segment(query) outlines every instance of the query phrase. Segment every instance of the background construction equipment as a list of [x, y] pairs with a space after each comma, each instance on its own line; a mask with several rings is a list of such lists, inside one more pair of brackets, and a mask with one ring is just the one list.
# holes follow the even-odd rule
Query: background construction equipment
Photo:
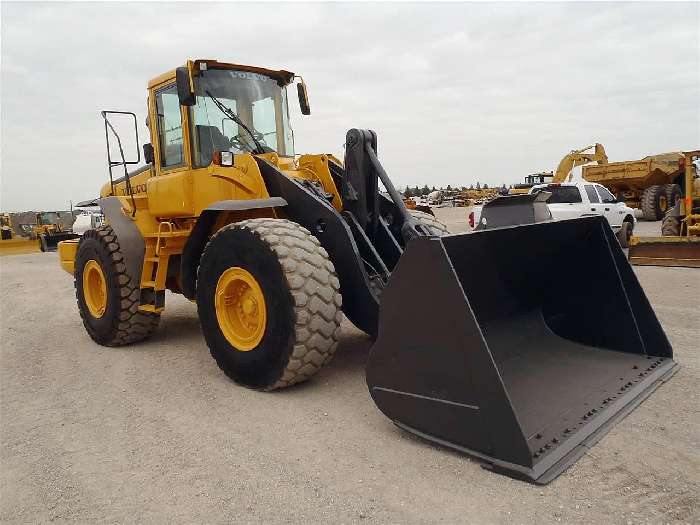
[[680, 186], [682, 193], [675, 203], [665, 214], [662, 224], [662, 237], [632, 237], [630, 243], [629, 259], [632, 264], [639, 265], [700, 267], [700, 178], [698, 174], [698, 165], [700, 157], [700, 150], [683, 152], [683, 160], [681, 164], [683, 175]]
[[12, 225], [10, 214], [3, 212], [0, 216], [0, 255], [5, 255], [29, 253], [39, 250], [39, 245], [37, 241], [33, 240], [17, 235]]
[[[156, 330], [168, 289], [195, 301], [207, 346], [218, 365], [233, 380], [248, 387], [268, 391], [307, 380], [332, 358], [337, 346], [342, 312], [359, 328], [377, 339], [368, 356], [367, 383], [377, 406], [396, 424], [427, 439], [473, 454], [495, 469], [543, 484], [560, 474], [611, 426], [676, 370], [671, 348], [608, 224], [598, 217], [499, 228], [455, 236], [431, 215], [408, 210], [377, 157], [377, 135], [370, 130], [352, 129], [346, 134], [344, 162], [328, 154], [295, 156], [287, 109], [287, 88], [297, 77], [291, 72], [198, 59], [152, 80], [147, 86], [151, 143], [143, 147], [148, 166], [129, 174], [126, 165], [139, 163], [140, 151], [128, 160], [111, 118], [137, 118], [129, 112], [104, 112], [110, 179], [97, 200], [107, 224], [59, 245], [60, 263], [74, 278], [78, 306], [86, 331], [99, 345], [114, 346], [141, 341]], [[305, 83], [298, 81], [297, 92], [302, 114], [311, 113]], [[565, 272], [578, 276], [579, 288], [560, 294]], [[596, 293], [601, 286], [611, 292], [602, 306]], [[119, 158], [111, 157], [110, 137], [117, 140]], [[114, 167], [125, 171], [122, 179], [112, 177]], [[474, 274], [475, 263], [486, 270]]]
[[563, 157], [554, 171], [529, 175], [523, 183], [516, 184], [509, 190], [509, 194], [523, 194], [536, 184], [549, 182], [558, 183], [566, 181], [573, 168], [582, 165], [583, 177], [586, 181], [602, 184], [615, 194], [619, 201], [623, 201], [630, 207], [640, 209], [645, 220], [661, 220], [664, 215], [679, 199], [681, 194], [682, 168], [683, 154], [675, 152], [649, 156], [639, 160], [609, 163], [603, 144], [598, 143], [579, 149], [573, 150]]
[[678, 201], [681, 195], [682, 165], [683, 154], [676, 152], [657, 155], [649, 156], [639, 160], [588, 165], [583, 167], [583, 177], [588, 181], [602, 184], [615, 194], [618, 199], [623, 201], [629, 206], [642, 210], [644, 220], [659, 220], [663, 218], [666, 211]]
[[78, 238], [78, 235], [73, 233], [71, 229], [62, 227], [60, 221], [59, 216], [57, 212], [41, 212], [36, 214], [36, 223], [30, 226], [31, 238], [39, 240], [39, 247], [42, 252], [55, 251], [59, 242], [66, 240]]
[[573, 150], [564, 156], [560, 161], [555, 171], [549, 172], [542, 172], [529, 175], [526, 177], [524, 183], [515, 184], [508, 192], [510, 195], [525, 194], [536, 184], [553, 183], [560, 183], [565, 181], [574, 167], [596, 162], [600, 165], [608, 163], [608, 159], [602, 144], [597, 143], [577, 150]]

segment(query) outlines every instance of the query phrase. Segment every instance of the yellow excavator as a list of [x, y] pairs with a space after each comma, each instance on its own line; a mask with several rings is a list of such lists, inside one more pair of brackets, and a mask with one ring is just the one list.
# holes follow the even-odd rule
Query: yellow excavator
[[[140, 162], [140, 150], [128, 159], [112, 119], [136, 119], [135, 113], [103, 111], [110, 178], [98, 198], [80, 204], [100, 207], [107, 223], [59, 245], [60, 264], [74, 279], [78, 309], [87, 333], [98, 345], [115, 346], [139, 342], [153, 333], [166, 306], [166, 289], [195, 301], [206, 345], [222, 371], [237, 383], [258, 390], [273, 390], [307, 380], [332, 358], [339, 340], [342, 315], [375, 339], [368, 358], [366, 380], [375, 405], [399, 427], [434, 442], [472, 455], [494, 470], [537, 483], [547, 483], [560, 474], [677, 369], [671, 347], [610, 227], [601, 216], [523, 225], [516, 223], [469, 234], [451, 235], [433, 216], [408, 210], [377, 156], [377, 134], [367, 129], [351, 129], [346, 133], [344, 161], [329, 154], [296, 154], [288, 109], [288, 89], [295, 84], [302, 114], [311, 114], [305, 82], [292, 72], [209, 60], [192, 60], [151, 80], [148, 85], [149, 143], [142, 148], [147, 165], [130, 173], [126, 165]], [[573, 274], [578, 284], [562, 290]], [[115, 168], [125, 173], [118, 179], [112, 175]]]
[[578, 150], [573, 150], [562, 158], [555, 171], [552, 181], [554, 183], [560, 183], [565, 181], [570, 175], [574, 167], [581, 166], [595, 162], [599, 165], [608, 164], [608, 159], [603, 145], [599, 143], [594, 144]]
[[608, 159], [603, 145], [599, 143], [594, 144], [577, 150], [573, 150], [562, 158], [554, 172], [545, 172], [529, 175], [525, 178], [525, 182], [514, 185], [508, 192], [510, 195], [527, 194], [534, 185], [546, 183], [560, 183], [565, 181], [570, 175], [574, 167], [581, 166], [595, 162], [599, 165], [608, 164]]

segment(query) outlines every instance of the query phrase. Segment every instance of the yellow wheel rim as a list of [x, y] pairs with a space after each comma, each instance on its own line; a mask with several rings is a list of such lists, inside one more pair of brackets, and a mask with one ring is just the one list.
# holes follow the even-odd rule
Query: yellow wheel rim
[[660, 196], [659, 199], [659, 207], [662, 212], [666, 211], [668, 207], [668, 202], [666, 197], [664, 196]]
[[89, 260], [86, 264], [83, 271], [83, 293], [86, 305], [91, 315], [96, 318], [100, 318], [104, 315], [107, 304], [107, 288], [105, 276], [98, 262], [94, 260]]
[[239, 351], [250, 351], [257, 347], [263, 337], [266, 326], [266, 306], [262, 289], [253, 275], [241, 267], [232, 267], [223, 272], [217, 283], [215, 298], [215, 308], [219, 326], [223, 334], [231, 345]]

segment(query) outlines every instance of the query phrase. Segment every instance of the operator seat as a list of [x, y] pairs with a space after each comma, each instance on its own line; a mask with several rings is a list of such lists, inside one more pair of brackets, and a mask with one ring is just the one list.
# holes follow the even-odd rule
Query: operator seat
[[196, 125], [196, 130], [200, 154], [200, 165], [207, 166], [212, 162], [214, 151], [228, 151], [230, 147], [230, 141], [216, 126]]

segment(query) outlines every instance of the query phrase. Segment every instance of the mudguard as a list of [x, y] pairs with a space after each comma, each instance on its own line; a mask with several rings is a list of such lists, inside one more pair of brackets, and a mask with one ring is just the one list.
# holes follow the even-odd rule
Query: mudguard
[[202, 254], [210, 235], [219, 213], [225, 211], [242, 211], [256, 209], [283, 207], [287, 205], [286, 201], [278, 196], [264, 199], [226, 200], [214, 202], [201, 213], [186, 243], [181, 257], [180, 276], [183, 295], [189, 299], [194, 299], [196, 295], [196, 288], [197, 268]]
[[140, 283], [144, 260], [145, 252], [145, 241], [134, 221], [124, 214], [120, 199], [114, 196], [97, 199], [96, 203], [101, 209], [107, 222], [117, 236], [126, 267], [126, 272], [134, 283]]

